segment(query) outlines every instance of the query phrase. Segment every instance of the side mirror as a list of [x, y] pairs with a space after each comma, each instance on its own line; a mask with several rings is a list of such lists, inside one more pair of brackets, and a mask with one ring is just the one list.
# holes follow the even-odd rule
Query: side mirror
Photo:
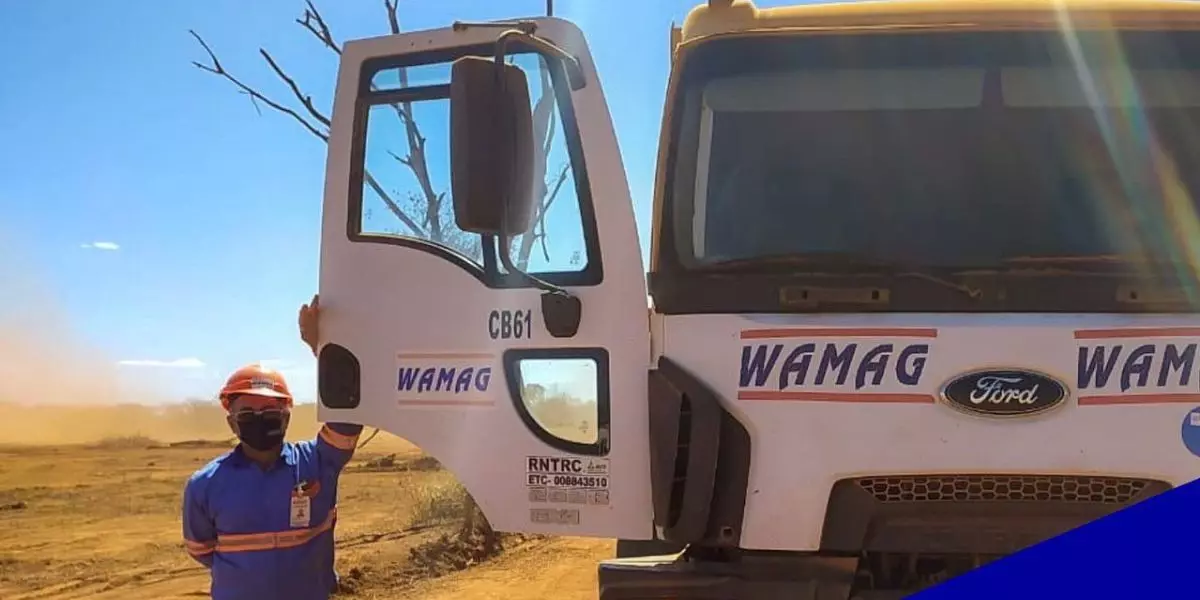
[[524, 72], [518, 67], [483, 57], [463, 57], [453, 62], [450, 89], [450, 113], [451, 188], [456, 224], [460, 230], [481, 234], [513, 237], [525, 233], [532, 226], [533, 142], [532, 117], [527, 80]]

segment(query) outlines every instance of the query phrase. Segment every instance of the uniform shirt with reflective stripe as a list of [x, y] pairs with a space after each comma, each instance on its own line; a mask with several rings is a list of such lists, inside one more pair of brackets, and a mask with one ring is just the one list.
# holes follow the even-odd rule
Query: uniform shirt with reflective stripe
[[[211, 595], [214, 600], [326, 600], [335, 586], [333, 526], [335, 522], [338, 475], [351, 457], [362, 426], [329, 422], [323, 426], [316, 440], [285, 443], [278, 462], [265, 470], [242, 453], [240, 446], [216, 459], [194, 473], [185, 485], [183, 511], [183, 534], [186, 550], [198, 561], [212, 569]], [[309, 496], [307, 523], [292, 527], [292, 498], [297, 495]]]

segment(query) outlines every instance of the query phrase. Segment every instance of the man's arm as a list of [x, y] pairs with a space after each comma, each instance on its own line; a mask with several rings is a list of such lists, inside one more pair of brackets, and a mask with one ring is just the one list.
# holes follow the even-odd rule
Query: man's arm
[[319, 458], [323, 464], [335, 470], [341, 470], [353, 457], [363, 425], [344, 423], [325, 423], [320, 429], [316, 442], [316, 448]]
[[216, 548], [216, 531], [215, 524], [209, 514], [207, 504], [204, 497], [203, 480], [194, 475], [185, 485], [182, 513], [182, 530], [185, 546], [190, 556], [205, 567], [212, 568], [213, 554]]
[[[322, 463], [338, 471], [345, 466], [353, 456], [363, 425], [344, 423], [325, 423], [317, 436], [316, 445], [317, 453]], [[317, 356], [319, 333], [319, 320], [320, 308], [318, 295], [314, 295], [310, 303], [301, 306], [299, 313], [298, 323], [302, 340], [308, 345], [315, 356]]]
[[[316, 445], [317, 453], [322, 463], [338, 471], [345, 466], [353, 456], [363, 425], [344, 423], [325, 423], [317, 436]], [[319, 336], [319, 318], [320, 308], [318, 295], [314, 295], [310, 303], [301, 306], [299, 313], [298, 323], [302, 339], [316, 356]]]

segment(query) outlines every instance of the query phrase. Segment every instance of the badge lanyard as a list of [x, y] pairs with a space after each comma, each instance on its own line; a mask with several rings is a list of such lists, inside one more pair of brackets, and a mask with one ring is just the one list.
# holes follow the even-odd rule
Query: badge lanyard
[[311, 526], [311, 498], [303, 488], [300, 475], [301, 461], [297, 460], [293, 471], [295, 484], [292, 490], [290, 506], [290, 527], [295, 528], [306, 528]]

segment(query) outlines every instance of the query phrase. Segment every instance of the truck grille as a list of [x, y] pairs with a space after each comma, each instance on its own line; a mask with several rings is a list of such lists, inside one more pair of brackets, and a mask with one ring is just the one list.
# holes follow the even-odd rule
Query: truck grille
[[1107, 504], [1126, 504], [1152, 484], [1152, 480], [1113, 477], [1046, 475], [929, 475], [925, 476], [889, 476], [857, 478], [858, 485], [881, 503], [923, 502], [1053, 502]]

